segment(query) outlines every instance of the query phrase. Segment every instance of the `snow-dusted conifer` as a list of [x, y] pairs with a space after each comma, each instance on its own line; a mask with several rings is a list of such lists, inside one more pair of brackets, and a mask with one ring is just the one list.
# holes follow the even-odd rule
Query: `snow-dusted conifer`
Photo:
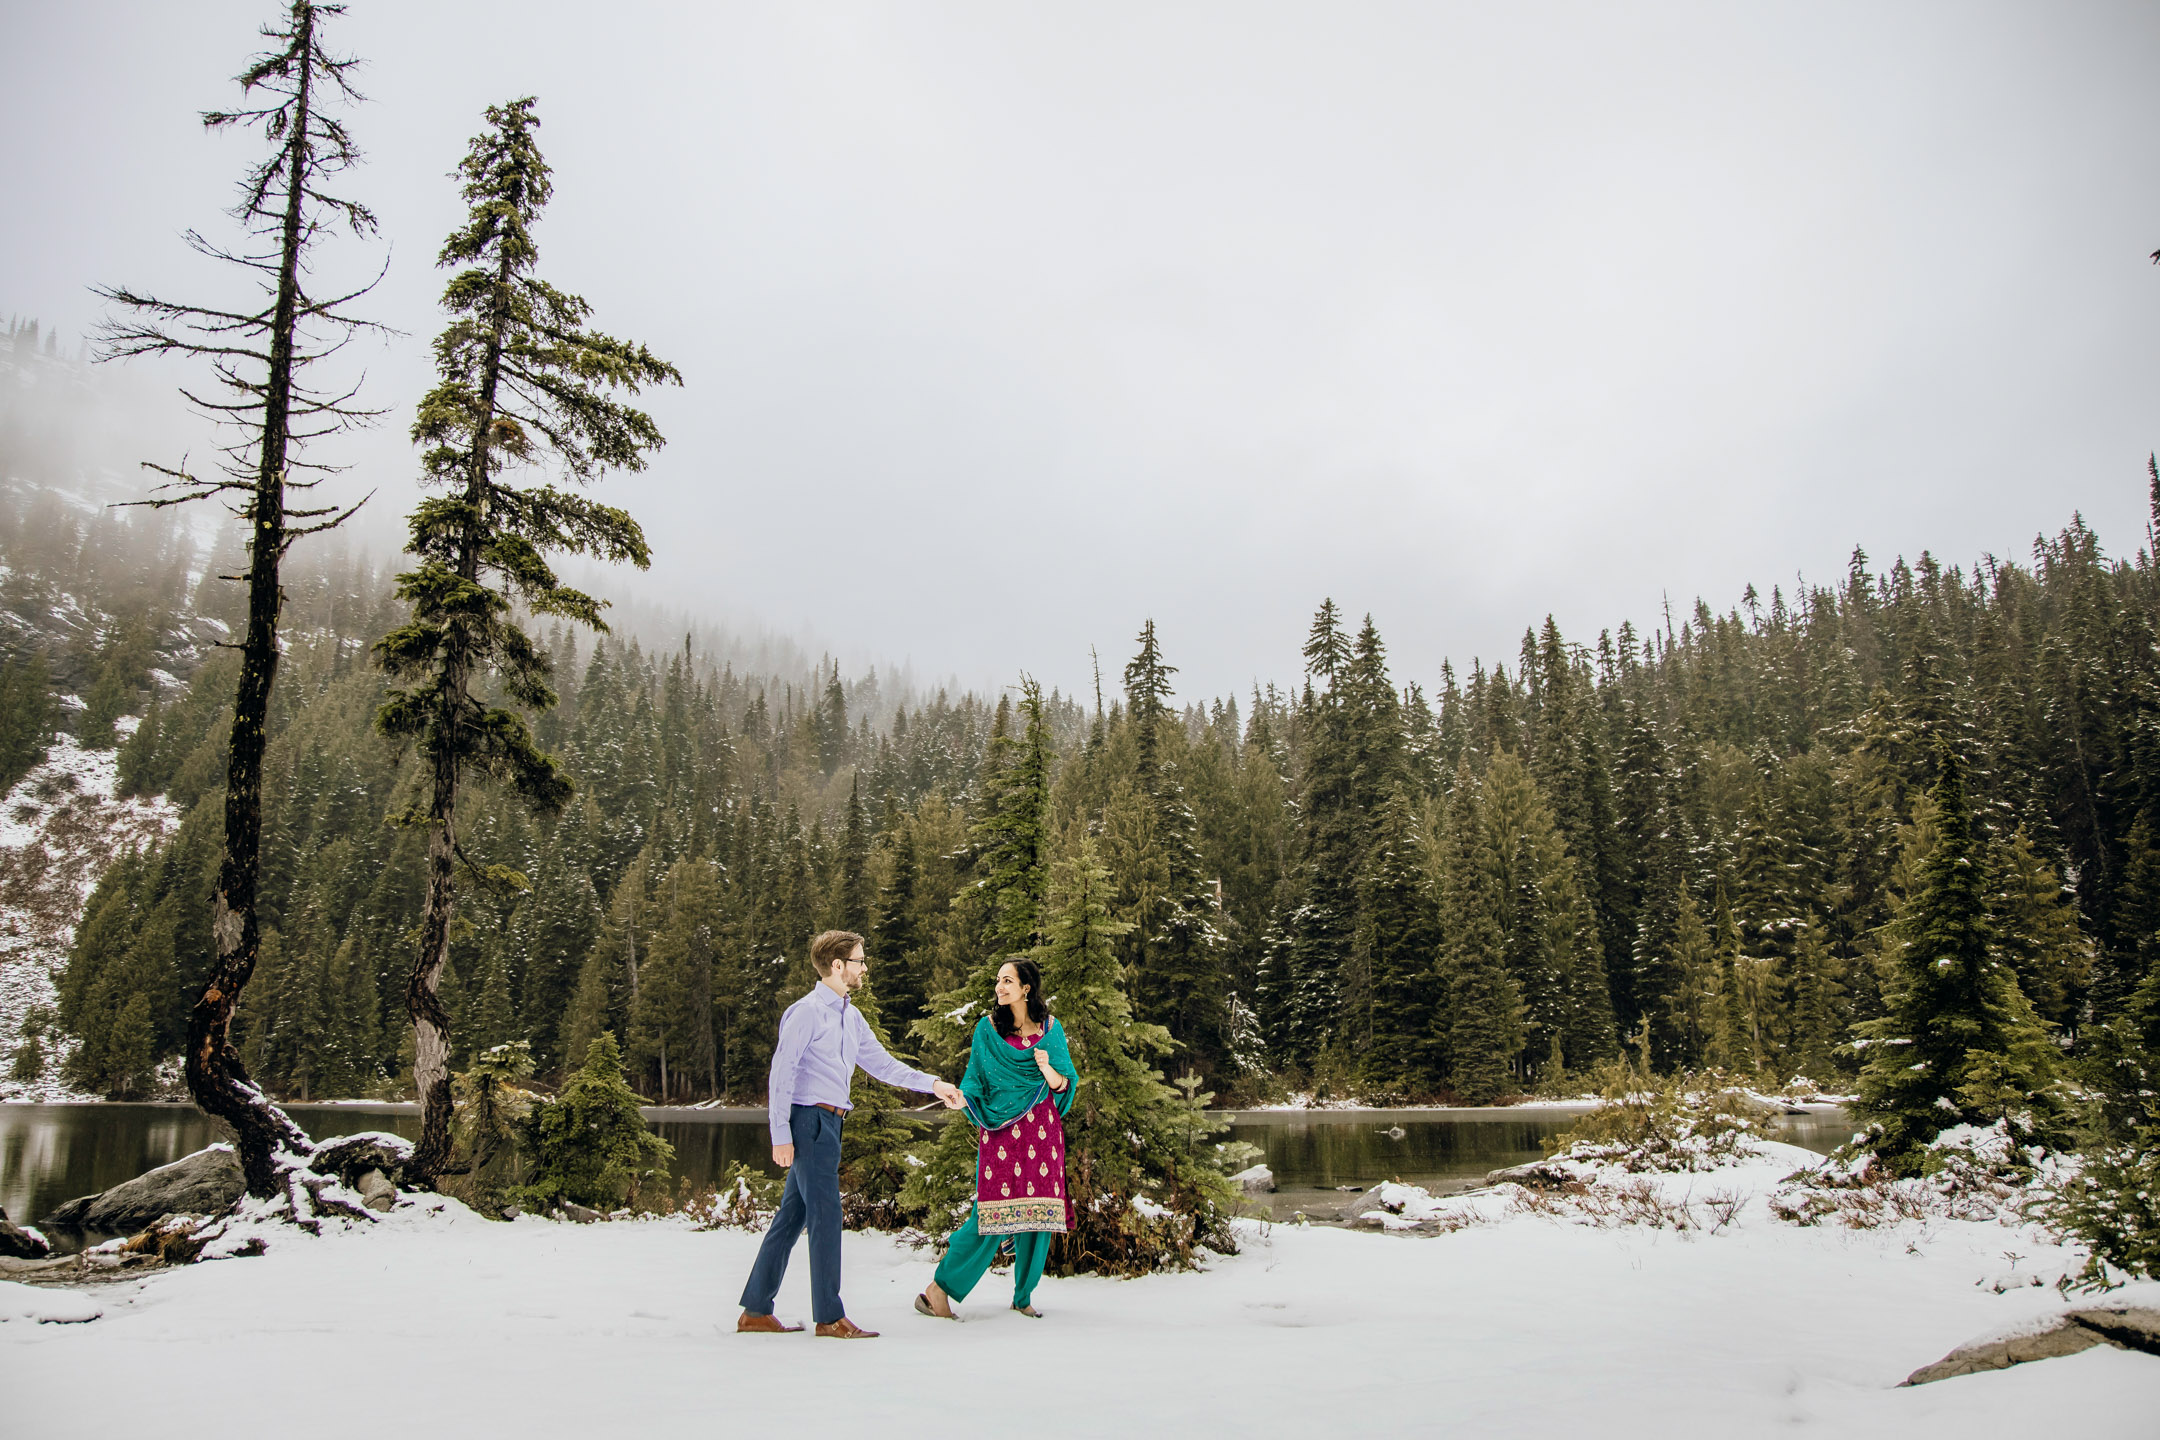
[[1889, 1166], [1908, 1171], [1918, 1167], [1920, 1149], [1945, 1127], [2000, 1119], [2005, 1092], [2017, 1097], [2011, 1118], [2026, 1132], [2045, 1129], [2058, 1119], [2055, 1051], [2002, 951], [1987, 911], [1984, 866], [1966, 802], [1962, 760], [1946, 739], [1936, 741], [1935, 843], [1920, 868], [1917, 887], [1895, 924], [1896, 952], [1886, 1015], [1858, 1026], [1865, 1058], [1853, 1112], [1868, 1124], [1868, 1143]]
[[[415, 1085], [424, 1107], [422, 1135], [406, 1174], [424, 1182], [450, 1163], [449, 1016], [436, 994], [456, 908], [457, 800], [467, 774], [509, 782], [535, 809], [559, 810], [570, 794], [570, 780], [535, 742], [521, 713], [554, 705], [548, 658], [514, 616], [513, 606], [603, 629], [602, 602], [559, 581], [549, 557], [566, 553], [646, 566], [649, 554], [641, 529], [627, 513], [548, 483], [514, 484], [520, 470], [549, 465], [580, 486], [618, 469], [639, 470], [662, 439], [651, 419], [608, 393], [680, 380], [675, 369], [640, 346], [588, 329], [589, 304], [539, 279], [532, 229], [552, 195], [552, 177], [536, 143], [534, 103], [529, 97], [487, 109], [488, 129], [473, 140], [459, 168], [470, 215], [445, 243], [438, 263], [455, 271], [442, 300], [452, 320], [435, 342], [439, 382], [420, 402], [412, 436], [423, 447], [424, 482], [447, 492], [424, 498], [411, 515], [408, 549], [420, 562], [397, 581], [412, 618], [378, 642], [377, 655], [395, 683], [377, 719], [385, 735], [415, 744], [429, 770], [425, 802], [415, 816], [429, 835], [427, 890], [407, 1004], [415, 1029]], [[492, 675], [514, 707], [491, 704], [473, 689], [480, 675]]]

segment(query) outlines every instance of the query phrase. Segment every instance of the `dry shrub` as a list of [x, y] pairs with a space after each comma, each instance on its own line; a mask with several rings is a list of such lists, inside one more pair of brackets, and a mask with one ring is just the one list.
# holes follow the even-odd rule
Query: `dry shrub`
[[1632, 1226], [1685, 1232], [1707, 1228], [1687, 1199], [1668, 1199], [1654, 1180], [1638, 1176], [1610, 1183], [1579, 1182], [1550, 1190], [1523, 1190], [1513, 1199], [1513, 1212], [1605, 1228]]
[[1772, 1111], [1715, 1072], [1647, 1078], [1626, 1064], [1613, 1063], [1599, 1073], [1602, 1104], [1552, 1143], [1553, 1159], [1597, 1166], [1614, 1166], [1634, 1174], [1717, 1170], [1751, 1154], [1759, 1141], [1768, 1138], [1762, 1124]]
[[1872, 1229], [1901, 1222], [1934, 1219], [2017, 1222], [2023, 1220], [2054, 1178], [2055, 1165], [2037, 1150], [2019, 1144], [2000, 1121], [1989, 1128], [1962, 1126], [1944, 1132], [1923, 1151], [1920, 1176], [1902, 1179], [1870, 1151], [1847, 1149], [1822, 1165], [1787, 1176], [1769, 1198], [1772, 1214], [1786, 1222], [1809, 1227], [1829, 1220], [1853, 1229]]
[[739, 1229], [755, 1233], [767, 1229], [779, 1204], [785, 1181], [771, 1178], [739, 1161], [730, 1168], [717, 1188], [703, 1188], [691, 1193], [681, 1204], [681, 1211], [691, 1219], [694, 1229], [709, 1230], [724, 1228]]

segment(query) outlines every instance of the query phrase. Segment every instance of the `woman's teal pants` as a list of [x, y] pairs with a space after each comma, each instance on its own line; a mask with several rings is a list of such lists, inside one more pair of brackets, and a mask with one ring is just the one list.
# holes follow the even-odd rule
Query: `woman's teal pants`
[[1045, 1231], [986, 1236], [979, 1233], [973, 1213], [950, 1237], [947, 1250], [935, 1273], [935, 1283], [953, 1302], [963, 1300], [989, 1268], [1002, 1244], [1012, 1242], [1015, 1257], [1013, 1305], [1027, 1307], [1045, 1266], [1051, 1235]]

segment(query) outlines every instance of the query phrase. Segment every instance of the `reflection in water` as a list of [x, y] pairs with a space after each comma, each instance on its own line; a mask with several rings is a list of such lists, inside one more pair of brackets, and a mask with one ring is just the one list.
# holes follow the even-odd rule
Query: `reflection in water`
[[[1277, 1178], [1278, 1193], [1257, 1200], [1257, 1207], [1282, 1220], [1297, 1212], [1325, 1219], [1344, 1213], [1365, 1187], [1392, 1178], [1440, 1192], [1470, 1188], [1490, 1169], [1539, 1159], [1550, 1139], [1573, 1124], [1579, 1112], [1527, 1108], [1511, 1112], [1240, 1112], [1226, 1138], [1259, 1145]], [[75, 1196], [94, 1193], [223, 1139], [216, 1124], [187, 1105], [0, 1105], [0, 1206], [16, 1223], [31, 1223]], [[654, 1127], [677, 1150], [673, 1173], [698, 1185], [714, 1184], [737, 1161], [777, 1174], [771, 1163], [762, 1111], [701, 1112], [694, 1119], [679, 1110], [662, 1112]], [[419, 1117], [412, 1107], [287, 1106], [298, 1122], [317, 1138], [377, 1129], [418, 1137]], [[1833, 1112], [1779, 1120], [1781, 1138], [1822, 1153], [1849, 1137], [1852, 1126], [1842, 1115]]]

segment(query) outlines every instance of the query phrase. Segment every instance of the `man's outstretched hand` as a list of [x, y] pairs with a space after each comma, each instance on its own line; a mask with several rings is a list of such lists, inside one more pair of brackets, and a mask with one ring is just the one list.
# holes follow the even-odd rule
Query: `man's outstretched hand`
[[948, 1081], [940, 1080], [934, 1085], [932, 1093], [949, 1109], [959, 1109], [964, 1106], [965, 1100], [958, 1088]]

